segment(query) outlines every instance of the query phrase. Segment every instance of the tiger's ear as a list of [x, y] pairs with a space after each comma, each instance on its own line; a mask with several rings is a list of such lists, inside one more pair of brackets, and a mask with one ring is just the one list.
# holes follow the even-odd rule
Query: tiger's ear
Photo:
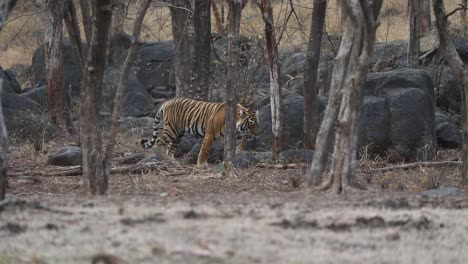
[[245, 113], [243, 109], [242, 110], [241, 108], [239, 113], [241, 118], [244, 118], [245, 117]]

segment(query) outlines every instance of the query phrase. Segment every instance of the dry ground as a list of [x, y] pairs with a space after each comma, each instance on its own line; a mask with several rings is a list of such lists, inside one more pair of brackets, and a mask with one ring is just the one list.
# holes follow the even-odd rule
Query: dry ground
[[[27, 145], [21, 145], [10, 155], [10, 171], [23, 171], [25, 175], [10, 177], [8, 190], [11, 201], [0, 215], [0, 263], [91, 263], [92, 257], [101, 256], [112, 257], [118, 263], [465, 263], [468, 259], [468, 196], [464, 194], [454, 196], [430, 197], [421, 195], [421, 191], [431, 187], [457, 186], [459, 179], [457, 168], [420, 169], [369, 174], [369, 169], [385, 165], [385, 161], [360, 161], [358, 181], [365, 190], [339, 197], [327, 194], [307, 191], [302, 181], [304, 169], [280, 170], [255, 168], [238, 171], [237, 175], [223, 179], [212, 173], [192, 175], [166, 176], [156, 173], [111, 176], [109, 195], [102, 197], [93, 197], [83, 194], [79, 177], [34, 177], [35, 171], [54, 171], [59, 169], [43, 165], [47, 155], [66, 143], [51, 141], [33, 157]], [[137, 146], [120, 142], [117, 152], [127, 154], [139, 151]], [[455, 159], [460, 154], [456, 151], [440, 151], [438, 159]]]

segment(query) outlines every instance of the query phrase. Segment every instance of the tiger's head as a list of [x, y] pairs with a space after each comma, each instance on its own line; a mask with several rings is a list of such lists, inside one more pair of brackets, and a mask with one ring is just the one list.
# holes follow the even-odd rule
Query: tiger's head
[[238, 110], [236, 124], [236, 128], [240, 135], [243, 136], [248, 136], [255, 137], [257, 132], [258, 124], [258, 111], [255, 112], [248, 109], [239, 105], [238, 106]]

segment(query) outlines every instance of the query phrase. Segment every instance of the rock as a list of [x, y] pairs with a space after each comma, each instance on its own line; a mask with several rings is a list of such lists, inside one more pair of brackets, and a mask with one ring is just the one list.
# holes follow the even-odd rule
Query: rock
[[[224, 154], [224, 144], [223, 137], [219, 137], [214, 143], [210, 150], [207, 160], [210, 163], [217, 163], [223, 160]], [[194, 145], [186, 155], [187, 162], [195, 164], [197, 161], [199, 153], [201, 146], [201, 142], [199, 142]]]
[[435, 116], [435, 129], [437, 140], [438, 146], [446, 148], [461, 148], [463, 144], [463, 138], [460, 129], [454, 120], [449, 117], [447, 113], [440, 111], [436, 111]]
[[165, 98], [169, 99], [175, 97], [176, 92], [175, 91], [174, 87], [162, 86], [157, 86], [159, 87], [150, 88], [149, 93], [152, 97], [157, 99], [164, 98]]
[[2, 88], [4, 93], [20, 93], [21, 91], [21, 87], [15, 77], [13, 73], [8, 71], [9, 70], [5, 71], [0, 67], [0, 79], [4, 80], [3, 81], [3, 85]]
[[440, 78], [437, 88], [438, 89], [437, 94], [437, 105], [445, 109], [454, 111], [460, 114], [462, 101], [461, 92], [461, 87], [458, 82], [455, 78], [450, 68], [447, 66], [440, 69]]
[[[293, 92], [288, 92], [284, 95], [283, 102], [284, 106], [285, 126], [286, 134], [289, 148], [296, 149], [301, 148], [303, 143], [303, 97], [300, 95]], [[269, 149], [272, 143], [271, 120], [271, 106], [268, 104], [260, 108], [259, 113], [259, 125], [257, 133], [258, 139]], [[325, 100], [322, 96], [319, 101], [319, 113], [323, 112], [325, 108]]]
[[47, 165], [64, 166], [72, 166], [81, 165], [82, 163], [82, 151], [80, 147], [77, 147], [73, 146], [71, 147], [67, 147], [60, 149], [48, 158]]
[[25, 96], [33, 100], [42, 106], [46, 106], [47, 101], [46, 100], [46, 87], [44, 84], [43, 86], [37, 87], [29, 90], [21, 94], [23, 96]]
[[358, 146], [366, 146], [369, 154], [381, 153], [383, 154], [388, 148], [391, 142], [390, 135], [391, 119], [391, 114], [389, 110], [389, 104], [387, 99], [383, 97], [367, 96], [364, 99], [362, 107], [362, 113], [360, 119], [358, 137]]
[[[126, 92], [124, 98], [124, 107], [122, 115], [126, 117], [128, 116], [135, 117], [143, 116], [153, 110], [154, 104], [153, 98], [148, 93], [142, 84], [138, 80], [134, 74], [130, 73], [128, 80]], [[113, 108], [113, 104], [117, 87], [121, 72], [119, 69], [111, 68], [105, 71], [102, 101], [102, 111], [108, 112], [112, 112]]]
[[[75, 64], [75, 62], [70, 41], [66, 39], [63, 43], [63, 54], [64, 76], [64, 81], [63, 85], [67, 91], [71, 85], [71, 95], [74, 97], [79, 97], [80, 93], [80, 86], [79, 71]], [[30, 69], [32, 76], [32, 86], [37, 87], [42, 86], [46, 84], [45, 75], [45, 66], [44, 45], [42, 45], [36, 49], [33, 55], [32, 62]], [[87, 54], [87, 49], [85, 44], [84, 47], [84, 54]]]
[[139, 49], [135, 61], [136, 69], [136, 76], [145, 89], [150, 90], [156, 87], [169, 87], [174, 88], [174, 82], [171, 70], [172, 64], [172, 56], [174, 52], [174, 45], [172, 40], [170, 41], [163, 41], [143, 43]]
[[2, 102], [3, 112], [5, 118], [5, 122], [7, 129], [10, 133], [14, 132], [18, 126], [21, 120], [23, 120], [29, 116], [35, 115], [39, 116], [42, 115], [43, 110], [42, 106], [37, 103], [31, 99], [25, 96], [19, 94], [11, 93], [4, 93], [1, 98]]
[[156, 151], [149, 156], [143, 159], [138, 162], [139, 164], [143, 163], [156, 162], [163, 162], [165, 161], [161, 154], [160, 154]]
[[431, 197], [448, 196], [463, 195], [463, 191], [459, 188], [453, 187], [442, 187], [444, 188], [433, 189], [425, 191], [422, 192], [421, 195], [427, 197]]
[[109, 44], [109, 49], [107, 59], [108, 57], [108, 62], [109, 66], [119, 67], [119, 66], [123, 65], [127, 55], [129, 49], [131, 44], [131, 36], [122, 31], [118, 31], [110, 37]]
[[299, 75], [302, 75], [303, 71], [303, 69], [306, 58], [305, 54], [302, 52], [297, 52], [286, 58], [283, 62], [281, 66], [281, 73], [284, 75], [289, 75], [293, 77], [295, 77]]
[[145, 158], [145, 154], [143, 153], [136, 153], [134, 154], [130, 154], [132, 155], [125, 156], [118, 160], [118, 163], [122, 165], [130, 165], [135, 164], [139, 162]]
[[287, 150], [279, 153], [279, 160], [284, 163], [299, 163], [304, 162], [308, 163], [312, 162], [314, 152], [312, 150], [302, 149], [290, 149], [292, 150]]

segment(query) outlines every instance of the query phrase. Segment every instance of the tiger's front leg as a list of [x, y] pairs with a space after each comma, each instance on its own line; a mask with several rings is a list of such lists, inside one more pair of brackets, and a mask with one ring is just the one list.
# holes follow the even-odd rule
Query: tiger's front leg
[[204, 137], [202, 145], [200, 149], [200, 150], [197, 161], [197, 166], [199, 166], [206, 165], [208, 156], [215, 139], [214, 135], [211, 133], [209, 133], [207, 132]]

